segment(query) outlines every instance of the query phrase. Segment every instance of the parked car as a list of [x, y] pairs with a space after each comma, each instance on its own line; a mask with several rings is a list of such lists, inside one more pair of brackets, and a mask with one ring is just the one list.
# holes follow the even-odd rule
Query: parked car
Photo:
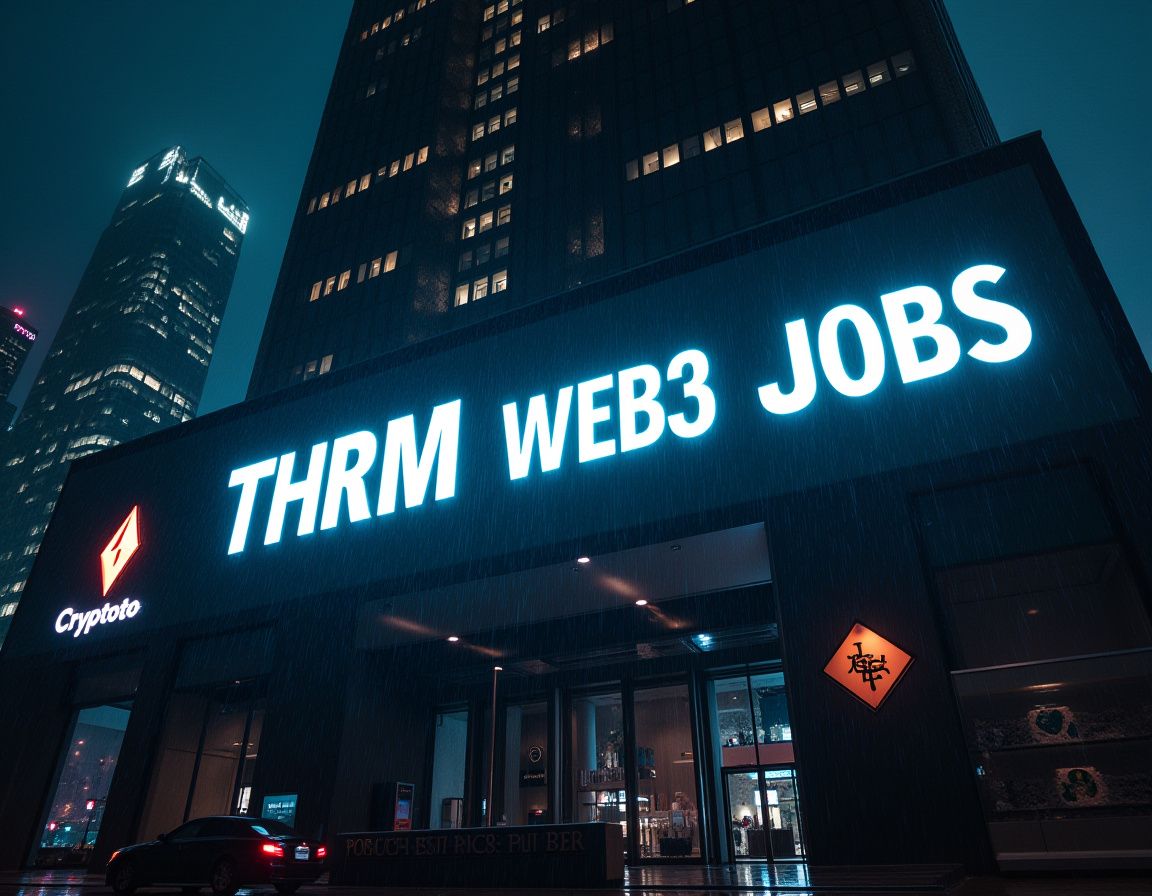
[[112, 853], [107, 868], [106, 881], [116, 894], [129, 894], [141, 886], [175, 886], [190, 894], [209, 886], [215, 896], [232, 896], [239, 887], [272, 884], [280, 894], [292, 894], [303, 884], [314, 882], [323, 873], [327, 852], [323, 844], [308, 841], [280, 822], [249, 817], [222, 817], [197, 818], [152, 841], [124, 847]]

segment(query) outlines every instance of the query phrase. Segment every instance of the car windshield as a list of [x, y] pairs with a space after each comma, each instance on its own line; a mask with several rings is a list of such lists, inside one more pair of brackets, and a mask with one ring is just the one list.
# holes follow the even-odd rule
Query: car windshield
[[261, 819], [251, 825], [252, 829], [257, 833], [266, 836], [294, 836], [295, 832], [288, 826], [280, 822], [268, 819]]

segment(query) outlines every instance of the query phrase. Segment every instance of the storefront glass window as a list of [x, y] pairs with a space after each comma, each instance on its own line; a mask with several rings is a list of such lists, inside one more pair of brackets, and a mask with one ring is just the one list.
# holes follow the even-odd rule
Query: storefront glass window
[[432, 828], [458, 828], [464, 826], [463, 808], [468, 737], [468, 709], [442, 711], [437, 714], [434, 747], [430, 815]]
[[92, 706], [77, 711], [56, 785], [41, 835], [36, 862], [40, 865], [49, 864], [75, 867], [85, 865], [99, 831], [131, 709], [131, 703]]
[[510, 706], [506, 709], [504, 786], [503, 819], [509, 825], [543, 824], [548, 822], [548, 723], [547, 702]]
[[576, 815], [574, 822], [614, 822], [626, 827], [626, 794], [624, 730], [621, 693], [614, 693], [573, 697], [570, 722], [572, 734], [573, 768]]
[[719, 739], [722, 766], [731, 767], [786, 763], [793, 762], [792, 735], [782, 671], [718, 679], [713, 684], [716, 729]]
[[699, 857], [700, 853], [699, 821], [695, 780], [695, 764], [688, 688], [686, 684], [636, 690], [634, 698], [638, 817], [638, 849], [640, 859]]

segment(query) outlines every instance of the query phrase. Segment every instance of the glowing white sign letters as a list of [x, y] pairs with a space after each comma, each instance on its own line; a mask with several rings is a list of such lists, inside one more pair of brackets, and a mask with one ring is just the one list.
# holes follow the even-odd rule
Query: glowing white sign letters
[[55, 629], [60, 634], [67, 634], [70, 630], [75, 638], [89, 633], [95, 626], [132, 618], [141, 610], [141, 604], [137, 599], [125, 598], [120, 604], [105, 603], [101, 608], [76, 613], [70, 606], [59, 614], [55, 623]]

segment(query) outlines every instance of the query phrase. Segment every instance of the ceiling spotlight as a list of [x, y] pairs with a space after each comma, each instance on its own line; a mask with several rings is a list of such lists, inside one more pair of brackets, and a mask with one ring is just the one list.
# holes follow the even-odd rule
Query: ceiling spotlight
[[637, 607], [643, 607], [648, 605], [648, 600], [644, 599], [639, 599], [634, 602]]
[[450, 643], [457, 643], [461, 639], [457, 636], [453, 635], [452, 636], [448, 636], [447, 641]]
[[590, 558], [586, 556], [578, 557], [576, 562], [580, 564], [586, 564], [590, 562]]

